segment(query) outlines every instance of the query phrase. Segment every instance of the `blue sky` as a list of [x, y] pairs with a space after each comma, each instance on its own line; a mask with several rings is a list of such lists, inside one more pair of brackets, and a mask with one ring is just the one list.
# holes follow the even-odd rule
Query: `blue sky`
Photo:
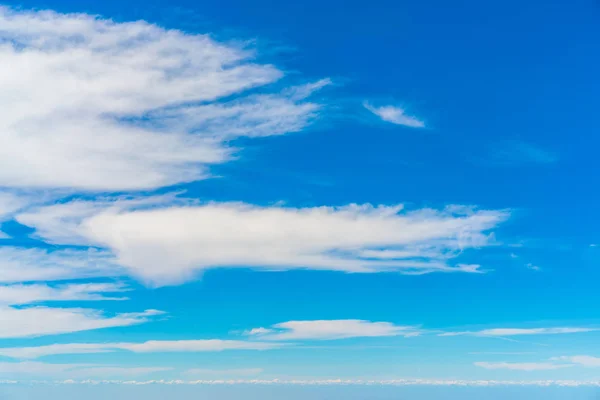
[[[529, 1], [492, 4], [470, 1], [449, 4], [439, 1], [312, 2], [298, 2], [136, 1], [88, 1], [4, 2], [0, 10], [0, 243], [0, 380], [15, 382], [149, 381], [287, 383], [302, 396], [293, 383], [376, 382], [404, 391], [409, 382], [435, 389], [460, 382], [478, 389], [487, 382], [524, 383], [523, 395], [546, 382], [586, 387], [600, 382], [599, 270], [597, 130], [600, 8], [591, 2]], [[20, 387], [7, 386], [6, 394], [18, 399]]]

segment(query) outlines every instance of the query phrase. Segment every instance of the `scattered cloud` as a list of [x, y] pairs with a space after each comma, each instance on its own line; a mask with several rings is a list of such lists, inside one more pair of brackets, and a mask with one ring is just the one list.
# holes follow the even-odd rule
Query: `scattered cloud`
[[5, 306], [0, 306], [0, 339], [60, 334], [105, 328], [136, 325], [147, 322], [154, 316], [163, 314], [156, 310], [148, 310], [138, 313], [123, 313], [112, 316], [106, 316], [100, 310], [76, 308], [58, 308], [40, 307], [16, 308]]
[[[313, 93], [333, 83], [328, 78], [302, 85], [274, 88], [285, 73], [273, 65], [258, 63], [250, 46], [218, 41], [206, 35], [188, 34], [143, 22], [120, 23], [84, 14], [15, 10], [0, 6], [0, 133], [0, 189], [0, 203], [0, 223], [10, 219], [35, 229], [34, 237], [54, 246], [43, 249], [0, 246], [0, 339], [53, 335], [146, 323], [164, 313], [156, 310], [112, 314], [96, 309], [31, 306], [41, 302], [121, 300], [126, 287], [117, 283], [55, 283], [64, 280], [131, 275], [153, 286], [181, 283], [210, 268], [249, 267], [266, 270], [306, 269], [366, 273], [394, 271], [409, 274], [437, 272], [481, 273], [480, 265], [457, 262], [462, 252], [493, 244], [491, 232], [511, 215], [508, 210], [480, 210], [455, 205], [444, 209], [405, 210], [402, 205], [380, 206], [350, 204], [338, 207], [264, 207], [241, 203], [202, 203], [175, 195], [71, 199], [45, 205], [28, 191], [67, 193], [144, 191], [209, 178], [211, 167], [237, 158], [236, 139], [281, 135], [303, 130], [321, 115], [323, 105], [308, 99]], [[70, 343], [41, 346], [0, 348], [0, 355], [22, 361], [53, 355], [104, 353], [120, 351], [139, 353], [182, 352], [259, 351], [291, 346], [287, 341], [331, 340], [374, 337], [417, 336], [424, 332], [418, 327], [351, 319], [337, 320], [290, 321], [246, 331], [249, 340], [153, 340], [137, 343]], [[165, 367], [128, 367], [86, 364], [50, 364], [30, 361], [0, 362], [0, 375], [75, 379], [136, 376], [171, 370]], [[524, 384], [489, 381], [409, 380], [370, 381], [354, 380], [245, 380], [234, 381], [261, 384], [321, 384], [466, 385]], [[590, 356], [564, 356], [540, 363], [475, 362], [481, 368], [529, 371], [600, 365], [600, 359]], [[495, 150], [493, 159], [502, 163], [526, 162], [549, 164], [559, 161], [555, 154], [523, 142], [512, 142]], [[561, 327], [529, 329], [502, 328], [439, 334], [495, 337], [592, 332], [594, 328]], [[374, 106], [365, 102], [364, 107], [385, 122], [415, 128], [425, 128], [425, 122], [394, 105]], [[223, 370], [187, 369], [186, 376], [255, 376], [263, 371], [259, 368]], [[198, 384], [227, 382], [211, 379], [187, 382]]]
[[42, 281], [51, 281], [98, 277], [112, 277], [124, 275], [124, 269], [117, 265], [115, 259], [109, 252], [96, 250], [92, 248], [83, 250], [77, 249], [66, 249], [62, 250], [0, 246], [0, 283], [12, 283]]
[[534, 371], [553, 370], [571, 367], [574, 365], [568, 364], [540, 363], [519, 363], [497, 362], [477, 362], [473, 365], [487, 369], [495, 370], [496, 369], [502, 369], [522, 371]]
[[[428, 379], [390, 379], [386, 380], [376, 379], [287, 379], [216, 379], [194, 380], [147, 380], [143, 381], [135, 380], [92, 380], [88, 379], [77, 381], [72, 379], [61, 381], [53, 381], [52, 384], [66, 384], [71, 385], [75, 384], [86, 385], [111, 384], [138, 385], [280, 385], [323, 386], [354, 385], [359, 386], [366, 385], [371, 386], [375, 385], [388, 386], [433, 386], [486, 387], [508, 386], [563, 387], [600, 387], [600, 381], [596, 380], [511, 380], [492, 380]], [[18, 383], [18, 381], [3, 381], [7, 384]]]
[[531, 270], [537, 271], [541, 271], [541, 268], [538, 266], [531, 263], [529, 263], [525, 265], [527, 266], [526, 267]]
[[402, 336], [409, 337], [420, 335], [421, 331], [418, 327], [408, 326], [398, 326], [388, 322], [375, 322], [360, 320], [314, 320], [312, 321], [290, 321], [273, 325], [270, 329], [260, 328], [253, 329], [250, 333], [258, 336], [263, 340], [275, 341], [296, 340], [331, 340], [364, 337]]
[[580, 355], [576, 356], [564, 356], [552, 358], [552, 360], [557, 361], [561, 361], [586, 367], [600, 367], [600, 358], [586, 355]]
[[55, 344], [43, 346], [31, 347], [20, 347], [0, 348], [0, 356], [8, 357], [18, 359], [34, 359], [46, 356], [68, 354], [87, 354], [113, 352], [115, 349], [109, 346], [111, 344], [83, 343], [67, 343], [65, 344]]
[[253, 376], [260, 375], [264, 370], [260, 368], [236, 369], [220, 370], [194, 368], [188, 370], [183, 373], [186, 375], [193, 375], [197, 377], [201, 376], [206, 377], [223, 377], [228, 377]]
[[[535, 265], [532, 263], [526, 263], [525, 266], [528, 269], [536, 271], [540, 271], [542, 270], [539, 266]], [[510, 258], [515, 260], [520, 258], [517, 254], [513, 253], [510, 253]]]
[[274, 331], [271, 329], [269, 329], [261, 327], [259, 328], [254, 328], [244, 333], [247, 335], [261, 335], [271, 333]]
[[437, 336], [460, 336], [464, 335], [475, 336], [503, 337], [510, 336], [539, 335], [567, 334], [576, 333], [581, 333], [598, 331], [598, 328], [572, 327], [554, 327], [550, 328], [532, 328], [528, 329], [514, 328], [503, 328], [489, 329], [478, 331], [443, 332]]
[[84, 354], [113, 352], [119, 350], [130, 351], [136, 353], [156, 353], [179, 352], [218, 352], [230, 350], [251, 350], [260, 351], [281, 348], [283, 344], [254, 341], [207, 339], [205, 340], [184, 340], [168, 341], [154, 340], [138, 343], [78, 343], [56, 344], [44, 346], [30, 347], [22, 347], [0, 348], [0, 356], [9, 357], [19, 359], [33, 359], [50, 355], [69, 354]]
[[202, 352], [206, 351], [211, 352], [229, 350], [267, 350], [281, 347], [281, 345], [268, 343], [232, 340], [207, 339], [209, 340], [190, 340], [168, 341], [149, 341], [142, 343], [127, 343], [118, 345], [120, 349], [126, 350], [138, 353], [161, 352]]
[[[32, 200], [30, 196], [14, 193], [10, 191], [2, 190], [0, 188], [0, 224], [11, 218], [15, 212], [16, 212], [31, 204]], [[4, 232], [0, 231], [0, 239], [4, 239], [8, 237]]]
[[100, 205], [79, 201], [36, 209], [16, 218], [22, 223], [37, 229], [37, 235], [51, 243], [60, 244], [85, 243], [103, 248], [115, 255], [117, 262], [127, 268], [130, 274], [149, 284], [157, 286], [180, 283], [209, 268], [245, 266], [270, 270], [305, 269], [369, 272], [395, 271], [414, 274], [434, 272], [479, 272], [479, 265], [453, 264], [448, 261], [469, 249], [487, 246], [494, 240], [488, 232], [509, 217], [509, 212], [502, 210], [475, 210], [463, 207], [449, 207], [443, 210], [423, 209], [407, 211], [401, 206], [350, 205], [339, 207], [292, 208], [283, 206], [262, 207], [239, 203], [214, 203], [192, 206], [155, 207], [141, 210], [119, 201]]
[[301, 130], [317, 117], [321, 106], [304, 100], [311, 92], [327, 85], [327, 80], [304, 86], [258, 95], [248, 94], [248, 90], [274, 83], [283, 77], [283, 72], [272, 65], [255, 63], [253, 50], [246, 45], [217, 41], [207, 35], [188, 34], [175, 30], [167, 30], [143, 21], [120, 23], [85, 14], [63, 14], [50, 11], [25, 11], [0, 7], [0, 59], [0, 131], [3, 137], [0, 152], [0, 187], [41, 188], [60, 188], [99, 191], [116, 191], [150, 189], [206, 178], [209, 174], [208, 167], [232, 159], [235, 150], [226, 143], [233, 138], [278, 135]]
[[0, 218], [1, 218], [19, 209], [23, 204], [20, 198], [16, 195], [12, 193], [8, 192], [0, 192]]
[[479, 362], [473, 363], [477, 366], [488, 369], [502, 369], [526, 371], [551, 370], [574, 367], [576, 366], [589, 368], [600, 367], [600, 358], [586, 355], [579, 355], [577, 356], [568, 356], [554, 357], [545, 362], [523, 363], [493, 362]]
[[537, 354], [534, 352], [500, 352], [486, 351], [482, 351], [480, 352], [470, 352], [467, 354], [474, 355], [526, 355]]
[[146, 375], [152, 373], [168, 371], [173, 368], [159, 367], [124, 367], [108, 365], [80, 364], [54, 364], [28, 361], [15, 363], [11, 362], [0, 362], [0, 373], [8, 377], [19, 377], [24, 376], [28, 377], [51, 378], [79, 378], [96, 378], [108, 377], [121, 378], [124, 376], [135, 376]]
[[489, 161], [496, 164], [511, 165], [519, 165], [527, 163], [534, 164], [552, 164], [558, 162], [559, 158], [556, 154], [526, 142], [515, 140], [496, 144], [491, 151]]
[[15, 212], [23, 208], [31, 203], [31, 197], [23, 195], [19, 195], [15, 193], [7, 191], [0, 191], [0, 223], [9, 216]]
[[363, 103], [365, 108], [380, 118], [384, 121], [398, 125], [401, 125], [414, 128], [421, 128], [425, 127], [425, 123], [416, 117], [408, 115], [403, 108], [389, 105], [385, 106], [376, 107], [367, 102]]
[[51, 286], [44, 284], [28, 284], [0, 285], [0, 305], [22, 305], [40, 302], [55, 301], [87, 301], [110, 300], [124, 300], [127, 298], [105, 296], [104, 293], [114, 293], [126, 291], [127, 289], [124, 285], [117, 283], [78, 283], [76, 284], [66, 284]]

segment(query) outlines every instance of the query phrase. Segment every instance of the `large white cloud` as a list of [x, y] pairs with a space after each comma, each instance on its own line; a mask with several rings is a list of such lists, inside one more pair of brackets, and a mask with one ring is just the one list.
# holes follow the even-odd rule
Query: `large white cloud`
[[[226, 142], [235, 137], [276, 135], [303, 129], [316, 115], [320, 105], [304, 101], [305, 97], [328, 82], [257, 95], [245, 93], [249, 89], [275, 82], [283, 76], [275, 66], [253, 62], [253, 53], [239, 44], [218, 42], [206, 35], [193, 35], [163, 28], [144, 22], [117, 23], [83, 14], [61, 14], [49, 11], [16, 11], [0, 7], [0, 170], [0, 186], [17, 187], [70, 188], [88, 190], [134, 190], [160, 187], [207, 177], [207, 165], [224, 162], [232, 157], [232, 150]], [[233, 100], [220, 101], [234, 94]]]
[[99, 203], [80, 201], [33, 209], [17, 218], [20, 222], [35, 228], [42, 239], [58, 244], [84, 244], [102, 247], [112, 252], [120, 264], [129, 269], [130, 273], [153, 285], [175, 284], [192, 277], [206, 268], [247, 266], [272, 270], [300, 268], [357, 272], [397, 271], [416, 274], [438, 271], [447, 272], [478, 272], [478, 265], [458, 264], [450, 261], [465, 250], [488, 245], [490, 241], [489, 232], [509, 216], [505, 211], [474, 210], [470, 208], [453, 206], [442, 210], [424, 209], [405, 211], [402, 206], [351, 205], [340, 207], [295, 208], [289, 207], [262, 207], [239, 203], [216, 203], [169, 207], [165, 205], [140, 209], [135, 202], [118, 201]]

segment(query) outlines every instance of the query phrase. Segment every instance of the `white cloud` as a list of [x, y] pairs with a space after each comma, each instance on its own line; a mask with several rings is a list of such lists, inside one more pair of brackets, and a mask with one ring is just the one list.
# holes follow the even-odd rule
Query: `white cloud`
[[271, 333], [274, 331], [272, 329], [268, 329], [263, 327], [258, 327], [260, 328], [254, 328], [244, 333], [247, 335], [259, 335]]
[[265, 350], [282, 347], [280, 345], [269, 343], [255, 342], [232, 340], [206, 339], [208, 340], [192, 340], [162, 341], [158, 340], [139, 343], [127, 343], [119, 344], [118, 348], [138, 353], [163, 352], [209, 352], [229, 350]]
[[[32, 199], [28, 196], [23, 194], [19, 194], [4, 190], [0, 190], [0, 224], [5, 221], [11, 218], [14, 213], [20, 210], [31, 203]], [[0, 231], [0, 239], [8, 238], [4, 232]]]
[[425, 127], [425, 123], [421, 120], [416, 117], [412, 116], [406, 114], [406, 111], [402, 108], [390, 105], [386, 106], [376, 107], [366, 102], [363, 104], [365, 108], [371, 112], [376, 115], [384, 121], [399, 125], [415, 128], [421, 128]]
[[531, 263], [526, 264], [526, 266], [529, 270], [530, 269], [536, 271], [540, 271], [541, 269], [540, 267], [535, 265]]
[[572, 364], [566, 364], [542, 363], [519, 363], [497, 362], [477, 362], [473, 365], [487, 369], [495, 370], [496, 369], [502, 369], [522, 371], [533, 371], [554, 370], [564, 368], [572, 367]]
[[55, 344], [43, 346], [31, 347], [22, 347], [0, 348], [0, 356], [8, 357], [18, 359], [33, 359], [50, 355], [73, 354], [86, 354], [111, 352], [116, 349], [109, 347], [105, 344], [89, 343], [67, 343], [65, 344]]
[[36, 231], [34, 236], [51, 244], [61, 244], [87, 246], [92, 244], [89, 239], [79, 233], [81, 222], [105, 212], [120, 212], [124, 210], [135, 210], [171, 206], [189, 206], [197, 203], [196, 200], [178, 197], [178, 193], [169, 193], [164, 195], [143, 197], [133, 196], [123, 196], [114, 198], [108, 197], [97, 197], [93, 200], [75, 200], [68, 202], [63, 202], [35, 207], [31, 207], [15, 216], [16, 221], [24, 225], [35, 227]]
[[484, 351], [480, 351], [478, 352], [470, 352], [467, 354], [474, 355], [531, 355], [536, 353], [534, 352], [512, 352]]
[[526, 163], [541, 164], [552, 164], [558, 162], [559, 158], [555, 153], [551, 152], [532, 144], [517, 140], [504, 142], [495, 144], [488, 161], [492, 163], [504, 165], [520, 165]]
[[464, 335], [477, 336], [501, 337], [510, 336], [539, 335], [565, 334], [593, 332], [599, 330], [596, 328], [574, 327], [553, 327], [551, 328], [533, 328], [529, 329], [511, 328], [503, 328], [489, 329], [478, 331], [447, 332], [438, 335], [441, 336], [460, 336]]
[[398, 326], [388, 322], [375, 322], [360, 320], [314, 320], [312, 321], [290, 321], [273, 325], [271, 329], [260, 328], [254, 329], [249, 333], [259, 336], [263, 340], [277, 341], [294, 340], [329, 340], [364, 337], [408, 336], [408, 337], [420, 335], [420, 329], [412, 326]]
[[123, 269], [116, 265], [113, 256], [107, 252], [92, 249], [86, 250], [45, 250], [33, 248], [23, 248], [7, 246], [0, 246], [0, 283], [61, 280], [102, 276], [106, 277], [123, 275]]
[[139, 313], [123, 313], [112, 316], [106, 316], [100, 311], [91, 309], [71, 308], [58, 308], [40, 307], [18, 308], [0, 306], [0, 338], [13, 338], [60, 334], [104, 328], [137, 325], [148, 321], [151, 317], [163, 313], [155, 310], [149, 310]]
[[552, 370], [580, 366], [591, 368], [596, 367], [600, 367], [600, 358], [584, 355], [580, 355], [578, 356], [563, 356], [550, 358], [550, 360], [546, 362], [522, 363], [496, 362], [479, 362], [473, 363], [477, 366], [488, 369], [502, 369], [528, 371], [547, 370]]
[[71, 378], [103, 378], [110, 377], [121, 378], [124, 376], [138, 376], [158, 372], [169, 371], [173, 368], [159, 367], [124, 367], [108, 365], [80, 364], [53, 364], [27, 361], [15, 363], [5, 362], [0, 362], [0, 373], [5, 376], [16, 377], [25, 376], [31, 378], [33, 377], [62, 379]]
[[51, 286], [44, 284], [28, 284], [0, 285], [0, 305], [21, 305], [39, 302], [56, 301], [75, 301], [120, 300], [127, 299], [122, 297], [112, 297], [103, 295], [103, 293], [113, 293], [126, 291], [128, 289], [121, 284], [115, 283], [79, 283], [75, 284], [66, 284]]
[[[301, 130], [316, 117], [320, 106], [303, 100], [313, 91], [329, 83], [326, 79], [314, 84], [261, 95], [248, 95], [246, 90], [278, 81], [284, 74], [272, 65], [254, 63], [252, 51], [232, 43], [220, 43], [205, 35], [192, 35], [142, 22], [118, 23], [84, 14], [62, 14], [49, 11], [22, 11], [0, 7], [0, 57], [3, 61], [0, 69], [0, 187], [69, 188], [87, 190], [133, 190], [155, 188], [205, 178], [208, 166], [230, 160], [233, 150], [225, 143], [231, 138], [276, 135]], [[232, 95], [238, 97], [224, 102], [219, 100]]]
[[148, 380], [144, 381], [134, 380], [85, 380], [79, 381], [69, 380], [52, 382], [56, 384], [80, 384], [84, 385], [107, 384], [142, 385], [266, 385], [339, 386], [355, 385], [360, 386], [364, 385], [371, 386], [375, 385], [390, 386], [432, 386], [485, 387], [511, 386], [560, 387], [600, 387], [600, 381], [596, 380], [501, 380], [471, 380], [449, 379], [342, 379], [284, 379], [276, 378], [274, 379], [224, 379], [186, 380]]
[[259, 375], [264, 371], [260, 368], [233, 369], [223, 370], [219, 370], [196, 368], [186, 370], [183, 374], [190, 375], [209, 377], [213, 377], [217, 376], [222, 377], [229, 377], [250, 376]]
[[29, 203], [29, 199], [10, 192], [0, 191], [0, 221], [1, 221], [13, 212], [17, 211]]
[[489, 232], [509, 216], [507, 211], [474, 210], [462, 207], [452, 207], [442, 210], [423, 209], [405, 212], [401, 206], [350, 205], [342, 207], [293, 208], [279, 207], [262, 207], [238, 203], [213, 203], [195, 206], [158, 207], [140, 210], [118, 201], [100, 206], [79, 201], [54, 206], [38, 208], [16, 218], [21, 222], [38, 229], [37, 234], [44, 239], [57, 244], [87, 243], [108, 249], [116, 256], [118, 263], [128, 268], [132, 275], [154, 285], [176, 284], [191, 278], [204, 269], [222, 267], [249, 267], [277, 270], [301, 268], [355, 272], [397, 271], [415, 274], [434, 272], [478, 272], [478, 265], [452, 264], [447, 262], [465, 250], [489, 245]]
[[283, 344], [254, 341], [207, 339], [205, 340], [185, 340], [167, 341], [155, 340], [138, 343], [71, 343], [32, 347], [22, 347], [0, 348], [0, 356], [4, 356], [19, 359], [33, 359], [50, 355], [71, 354], [84, 354], [113, 352], [119, 350], [130, 351], [136, 353], [157, 353], [180, 352], [217, 352], [233, 350], [248, 350], [259, 351], [282, 348]]
[[579, 355], [577, 356], [565, 356], [552, 358], [552, 360], [558, 361], [562, 361], [571, 363], [586, 367], [600, 367], [600, 358], [586, 355]]

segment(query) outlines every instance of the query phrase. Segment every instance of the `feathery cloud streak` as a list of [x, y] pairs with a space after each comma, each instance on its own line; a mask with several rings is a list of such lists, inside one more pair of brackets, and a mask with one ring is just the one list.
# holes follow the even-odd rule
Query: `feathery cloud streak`
[[314, 320], [312, 321], [290, 321], [274, 325], [270, 328], [257, 328], [250, 330], [247, 334], [252, 336], [256, 336], [263, 340], [277, 341], [294, 340], [331, 340], [364, 337], [372, 337], [403, 336], [408, 337], [417, 336], [421, 333], [419, 327], [407, 326], [398, 326], [388, 322], [375, 322], [360, 320]]
[[365, 102], [363, 104], [366, 109], [377, 116], [382, 120], [393, 124], [406, 126], [413, 128], [424, 128], [426, 123], [414, 116], [407, 115], [403, 108], [389, 105], [377, 107]]

